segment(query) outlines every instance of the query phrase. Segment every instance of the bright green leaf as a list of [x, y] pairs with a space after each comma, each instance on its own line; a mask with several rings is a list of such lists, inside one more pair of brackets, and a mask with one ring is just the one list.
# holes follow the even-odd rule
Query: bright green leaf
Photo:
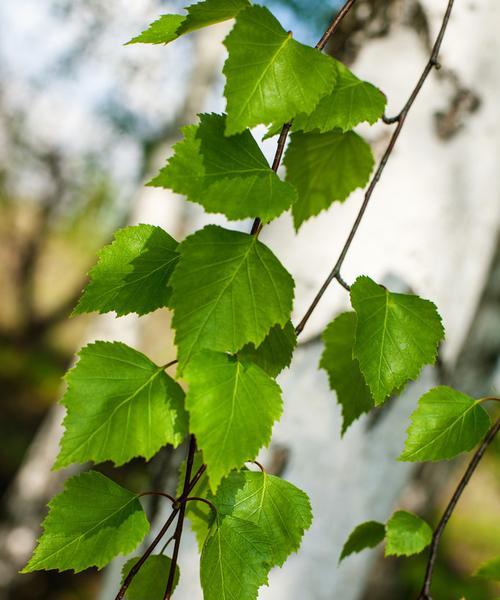
[[227, 516], [216, 521], [206, 541], [201, 555], [200, 576], [205, 600], [256, 600], [258, 588], [267, 582], [267, 575], [270, 568], [268, 561], [271, 551], [271, 543], [265, 531], [252, 522]]
[[478, 444], [487, 432], [490, 426], [490, 419], [487, 412], [472, 398], [451, 388], [444, 386], [440, 386], [429, 391], [420, 399], [418, 407], [411, 417], [412, 423], [408, 430], [408, 435], [405, 445], [405, 449], [399, 460], [406, 461], [432, 461], [450, 459], [463, 452], [468, 452]]
[[298, 229], [304, 221], [330, 207], [334, 201], [343, 202], [355, 189], [364, 187], [368, 181], [374, 165], [374, 160], [370, 146], [359, 136], [353, 132], [342, 133], [339, 129], [328, 133], [303, 133], [299, 132], [293, 133], [284, 160], [287, 169], [286, 180], [296, 187], [299, 197], [292, 207], [295, 228]]
[[342, 434], [344, 434], [348, 427], [363, 414], [371, 410], [374, 405], [369, 389], [360, 370], [359, 363], [353, 356], [353, 350], [355, 341], [356, 323], [356, 315], [352, 312], [342, 314], [329, 324], [322, 336], [325, 346], [319, 366], [324, 369], [328, 375], [331, 389], [336, 391], [337, 399], [342, 408], [343, 421], [342, 426]]
[[64, 422], [65, 430], [56, 464], [57, 469], [75, 462], [83, 463], [91, 460], [97, 463], [109, 460], [121, 465], [138, 456], [149, 459], [165, 444], [179, 445], [187, 433], [187, 415], [184, 408], [184, 393], [178, 384], [145, 356], [122, 343], [96, 342], [80, 350], [78, 363], [67, 375], [68, 388], [62, 400], [67, 412]]
[[259, 366], [272, 377], [276, 377], [282, 370], [290, 365], [297, 342], [295, 331], [292, 323], [288, 322], [283, 329], [278, 325], [274, 326], [261, 344], [256, 349], [253, 344], [249, 344], [242, 348], [238, 353], [239, 358], [253, 362]]
[[381, 404], [387, 396], [404, 385], [408, 380], [416, 378], [424, 364], [433, 364], [436, 358], [438, 344], [443, 339], [444, 333], [440, 317], [434, 304], [417, 296], [389, 292], [386, 288], [377, 284], [367, 276], [358, 278], [351, 289], [351, 301], [357, 315], [356, 341], [354, 348], [354, 356], [358, 359], [361, 370], [370, 389], [376, 404]]
[[206, 349], [235, 353], [248, 343], [260, 345], [272, 327], [277, 324], [284, 327], [289, 320], [292, 308], [294, 281], [271, 251], [253, 236], [211, 225], [188, 237], [180, 246], [181, 257], [171, 281], [174, 290], [171, 299], [171, 304], [174, 309], [173, 326], [176, 331], [176, 342], [179, 352], [181, 370], [197, 350]]
[[207, 0], [191, 5], [186, 8], [187, 12], [186, 16], [171, 14], [164, 15], [150, 25], [149, 28], [128, 42], [129, 44], [138, 43], [166, 44], [189, 32], [222, 22], [235, 17], [240, 10], [249, 6], [248, 0]]
[[408, 556], [419, 553], [427, 547], [432, 542], [432, 530], [428, 524], [421, 518], [411, 513], [404, 511], [398, 511], [391, 517], [386, 526], [386, 536], [387, 542], [385, 550], [385, 555]]
[[161, 172], [149, 185], [165, 187], [187, 196], [188, 200], [199, 203], [210, 213], [223, 213], [230, 219], [235, 220], [260, 217], [263, 221], [269, 221], [288, 209], [297, 198], [296, 190], [290, 184], [283, 182], [269, 166], [258, 145], [248, 130], [228, 138], [224, 135], [225, 115], [201, 114], [199, 125], [184, 128], [184, 140], [175, 145], [175, 153]]
[[213, 501], [221, 515], [230, 515], [247, 521], [251, 521], [263, 529], [272, 541], [272, 566], [281, 566], [290, 554], [299, 548], [304, 532], [309, 528], [312, 522], [312, 514], [309, 499], [305, 493], [290, 483], [278, 477], [264, 473], [244, 470], [232, 473], [223, 480]]
[[291, 33], [287, 33], [272, 14], [265, 7], [253, 6], [239, 13], [234, 27], [225, 41], [229, 54], [223, 70], [227, 79], [225, 90], [228, 115], [226, 133], [231, 135], [260, 124], [285, 123], [300, 113], [310, 113], [316, 106], [321, 98], [332, 91], [336, 78], [336, 70], [333, 60], [319, 51], [299, 43], [293, 39]]
[[479, 577], [493, 581], [500, 581], [500, 556], [481, 565], [476, 572], [475, 576]]
[[[171, 563], [171, 559], [163, 555], [150, 555], [132, 580], [128, 588], [125, 596], [126, 600], [163, 600], [168, 580]], [[122, 570], [122, 583], [133, 567], [139, 560], [140, 556], [128, 560]], [[178, 583], [180, 574], [178, 565], [176, 566], [173, 589], [174, 591]]]
[[92, 471], [73, 477], [66, 482], [63, 492], [54, 498], [49, 505], [49, 513], [43, 523], [44, 531], [31, 559], [22, 572], [56, 569], [62, 571], [71, 569], [78, 572], [93, 566], [101, 568], [107, 564], [119, 554], [127, 554], [135, 549], [149, 531], [149, 524], [139, 501], [134, 494], [118, 485], [100, 473]]
[[362, 122], [374, 123], [380, 119], [384, 112], [386, 103], [386, 97], [379, 89], [367, 82], [360, 80], [346, 67], [341, 62], [336, 62], [338, 73], [337, 82], [331, 94], [322, 98], [313, 112], [309, 115], [298, 115], [294, 121], [294, 130], [327, 132], [338, 128], [345, 132], [350, 130]]
[[374, 521], [368, 521], [359, 525], [352, 531], [343, 547], [340, 557], [339, 562], [348, 556], [354, 553], [358, 553], [365, 549], [375, 547], [385, 539], [385, 527], [382, 523]]
[[115, 240], [101, 250], [97, 264], [90, 272], [90, 281], [72, 314], [77, 314], [96, 311], [102, 313], [114, 311], [120, 316], [134, 312], [142, 315], [168, 305], [171, 290], [168, 284], [178, 258], [177, 242], [159, 227], [144, 224], [125, 228], [115, 232]]
[[184, 374], [189, 387], [185, 402], [190, 416], [190, 430], [195, 435], [206, 464], [211, 489], [215, 491], [221, 479], [233, 469], [239, 467], [246, 461], [254, 459], [261, 447], [269, 443], [273, 424], [280, 416], [282, 411], [281, 391], [276, 382], [257, 366], [251, 363], [239, 361], [225, 354], [209, 351], [202, 351], [193, 356], [186, 368]]

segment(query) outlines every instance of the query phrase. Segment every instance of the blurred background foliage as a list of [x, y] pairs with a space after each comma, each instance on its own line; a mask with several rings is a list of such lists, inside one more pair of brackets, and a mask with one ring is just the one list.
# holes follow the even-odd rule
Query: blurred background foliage
[[[6, 492], [42, 420], [61, 393], [61, 378], [71, 362], [92, 317], [68, 318], [99, 248], [111, 238], [114, 230], [128, 222], [139, 189], [153, 169], [156, 152], [177, 131], [192, 67], [192, 39], [189, 35], [167, 49], [123, 47], [124, 43], [160, 13], [179, 10], [184, 3], [155, 0], [22, 0], [1, 0], [0, 5], [0, 301], [0, 383], [2, 406], [0, 425], [0, 487]], [[498, 490], [500, 478], [500, 446], [497, 442], [460, 504], [445, 536], [436, 578], [436, 599], [486, 600], [493, 598], [493, 587], [468, 575], [480, 562], [498, 552], [500, 533], [500, 504]], [[6, 597], [10, 600], [69, 600], [97, 598], [99, 579], [95, 571], [74, 576], [48, 573], [29, 578]], [[268, 4], [300, 40], [312, 44], [340, 3], [335, 0], [268, 0]], [[420, 584], [425, 557], [409, 560], [391, 560], [377, 566], [368, 598], [411, 599]], [[464, 461], [459, 461], [449, 470], [449, 481], [426, 509], [428, 518], [436, 519], [462, 470]], [[142, 461], [136, 461], [113, 475], [130, 486], [140, 488], [148, 473]], [[486, 359], [480, 351], [477, 369], [463, 385], [476, 395], [481, 385], [481, 367]], [[497, 268], [492, 301], [496, 310], [500, 304], [500, 272]], [[0, 520], [7, 517], [0, 504]], [[155, 327], [149, 337], [153, 343]]]

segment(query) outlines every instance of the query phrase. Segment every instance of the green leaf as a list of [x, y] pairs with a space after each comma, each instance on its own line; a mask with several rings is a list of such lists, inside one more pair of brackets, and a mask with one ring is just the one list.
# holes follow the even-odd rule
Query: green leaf
[[342, 408], [343, 421], [342, 426], [342, 436], [351, 424], [363, 414], [371, 410], [374, 405], [369, 389], [360, 370], [359, 363], [353, 356], [353, 350], [355, 342], [356, 322], [356, 315], [353, 311], [339, 315], [333, 322], [331, 322], [322, 334], [325, 348], [321, 358], [320, 365], [328, 374], [331, 389], [335, 390], [338, 401]]
[[278, 325], [274, 326], [261, 344], [256, 349], [253, 344], [249, 344], [243, 347], [237, 354], [240, 359], [247, 360], [256, 364], [272, 377], [276, 377], [282, 370], [290, 365], [297, 342], [294, 326], [290, 321], [283, 328]]
[[291, 33], [287, 33], [272, 14], [265, 7], [253, 6], [239, 13], [234, 27], [225, 41], [229, 55], [223, 70], [226, 77], [225, 95], [227, 99], [227, 119], [226, 134], [231, 135], [260, 124], [286, 123], [299, 113], [310, 113], [316, 106], [321, 98], [332, 91], [336, 78], [336, 70], [333, 60], [319, 51], [299, 43], [293, 39]]
[[241, 466], [244, 462], [255, 458], [260, 448], [269, 443], [273, 424], [280, 416], [282, 412], [281, 390], [274, 380], [256, 365], [233, 358], [225, 354], [209, 351], [202, 351], [195, 355], [185, 369], [184, 375], [189, 387], [185, 402], [190, 416], [190, 431], [196, 435], [197, 442], [205, 461], [211, 489], [215, 492], [221, 479], [233, 469]]
[[466, 395], [446, 386], [439, 386], [426, 393], [419, 401], [418, 407], [411, 417], [412, 423], [409, 428], [404, 451], [400, 457], [401, 461], [431, 461], [451, 459], [463, 452], [467, 452], [473, 449], [486, 434], [490, 426], [490, 419], [487, 412], [480, 406], [478, 401]]
[[252, 522], [229, 516], [216, 521], [209, 536], [206, 541], [201, 556], [200, 573], [201, 583], [204, 595], [204, 600], [219, 600], [223, 599], [256, 600], [258, 588], [266, 582], [269, 569], [268, 558], [271, 552], [271, 545], [268, 537], [263, 530]]
[[295, 228], [299, 229], [304, 221], [330, 207], [334, 201], [343, 202], [355, 189], [364, 187], [368, 181], [374, 165], [374, 160], [370, 146], [359, 136], [353, 132], [342, 133], [339, 129], [328, 133], [303, 133], [299, 132], [293, 133], [284, 160], [287, 169], [286, 180], [296, 187], [299, 197], [292, 207]]
[[[171, 559], [163, 555], [150, 555], [140, 569], [133, 579], [127, 590], [125, 598], [128, 600], [163, 600], [168, 580], [171, 563]], [[122, 583], [133, 567], [142, 558], [138, 556], [127, 561], [122, 570]], [[176, 565], [174, 580], [173, 590], [175, 590], [179, 580], [180, 573], [178, 565]]]
[[486, 579], [493, 581], [500, 581], [500, 556], [481, 565], [475, 573], [474, 575], [481, 578]]
[[199, 125], [184, 128], [184, 140], [175, 145], [175, 153], [166, 166], [149, 185], [167, 187], [178, 193], [185, 194], [190, 201], [200, 203], [209, 213], [223, 213], [230, 219], [236, 220], [258, 216], [264, 221], [269, 221], [288, 209], [297, 198], [296, 190], [290, 184], [283, 182], [269, 166], [256, 141], [248, 130], [228, 138], [224, 134], [226, 119], [225, 115], [201, 114]]
[[312, 522], [312, 514], [309, 499], [305, 493], [290, 483], [278, 477], [264, 473], [242, 470], [231, 474], [223, 480], [213, 501], [217, 507], [219, 514], [228, 515], [252, 522], [261, 527], [272, 541], [271, 556], [271, 566], [282, 566], [288, 556], [299, 548], [305, 530], [309, 528]]
[[402, 387], [408, 380], [416, 378], [424, 364], [433, 364], [436, 358], [438, 345], [445, 335], [439, 315], [434, 304], [417, 296], [394, 293], [377, 284], [368, 277], [362, 276], [357, 279], [351, 289], [351, 301], [357, 315], [356, 341], [354, 348], [354, 356], [358, 359], [361, 370], [370, 389], [376, 404], [381, 404], [393, 391]]
[[273, 326], [278, 324], [284, 327], [290, 318], [293, 300], [293, 279], [270, 250], [253, 236], [211, 225], [190, 236], [180, 246], [181, 257], [171, 280], [173, 289], [171, 304], [174, 309], [173, 326], [176, 331], [176, 341], [181, 370], [197, 350], [205, 349], [235, 353], [248, 343], [260, 345]]
[[127, 227], [116, 232], [114, 241], [101, 250], [97, 264], [89, 273], [91, 279], [73, 312], [75, 314], [97, 311], [101, 313], [113, 311], [119, 316], [134, 312], [142, 315], [168, 305], [171, 290], [168, 284], [178, 258], [177, 242], [158, 226], [142, 225]]
[[206, 0], [187, 7], [187, 16], [172, 14], [164, 15], [150, 25], [149, 28], [128, 42], [128, 44], [139, 43], [166, 44], [176, 39], [186, 33], [234, 18], [240, 10], [249, 6], [248, 0]]
[[44, 530], [32, 557], [23, 572], [54, 569], [61, 571], [72, 569], [77, 573], [95, 565], [99, 569], [103, 567], [119, 554], [127, 554], [135, 549], [149, 531], [149, 524], [139, 501], [135, 495], [98, 472], [90, 471], [71, 478], [65, 484], [64, 491], [53, 499], [49, 505], [49, 513], [43, 523]]
[[385, 527], [382, 523], [374, 521], [368, 521], [357, 526], [352, 532], [344, 545], [339, 559], [339, 563], [348, 556], [354, 553], [358, 553], [365, 549], [375, 547], [385, 539]]
[[118, 466], [138, 456], [149, 459], [165, 444], [179, 445], [187, 433], [187, 415], [184, 408], [184, 393], [178, 384], [145, 356], [122, 343], [97, 342], [84, 347], [79, 354], [80, 360], [67, 375], [68, 388], [62, 400], [67, 412], [64, 422], [65, 432], [61, 442], [61, 448], [55, 467], [60, 468], [75, 462], [83, 463], [87, 461], [102, 462], [110, 459]]
[[387, 542], [385, 550], [385, 555], [408, 556], [419, 553], [427, 547], [432, 542], [432, 530], [428, 524], [421, 518], [411, 513], [404, 511], [398, 511], [391, 517], [386, 526], [386, 536]]
[[336, 62], [338, 74], [337, 82], [331, 94], [321, 99], [316, 108], [310, 115], [299, 114], [294, 121], [294, 130], [309, 131], [318, 130], [323, 133], [338, 128], [345, 132], [350, 130], [362, 122], [373, 124], [381, 118], [384, 112], [386, 104], [386, 97], [379, 89], [367, 82], [360, 80], [346, 67], [341, 62]]

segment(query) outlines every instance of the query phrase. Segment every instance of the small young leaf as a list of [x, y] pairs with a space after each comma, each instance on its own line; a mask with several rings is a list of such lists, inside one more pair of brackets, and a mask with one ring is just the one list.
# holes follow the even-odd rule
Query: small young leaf
[[331, 94], [322, 98], [313, 112], [309, 115], [298, 115], [294, 121], [294, 130], [310, 131], [317, 130], [323, 133], [338, 128], [345, 132], [350, 130], [362, 122], [373, 124], [380, 119], [384, 112], [386, 103], [386, 97], [382, 92], [370, 83], [360, 80], [346, 67], [341, 62], [336, 62], [338, 74], [337, 82]]
[[215, 492], [221, 479], [233, 469], [241, 466], [244, 462], [255, 458], [260, 448], [269, 443], [273, 423], [280, 417], [282, 410], [281, 390], [274, 380], [257, 366], [251, 363], [239, 361], [225, 354], [204, 350], [195, 355], [186, 367], [184, 374], [189, 387], [185, 402], [190, 416], [190, 430], [195, 435], [206, 464], [211, 489]]
[[217, 508], [220, 515], [230, 515], [259, 525], [268, 535], [272, 542], [270, 566], [282, 566], [289, 555], [298, 550], [305, 530], [309, 528], [312, 522], [312, 513], [309, 499], [305, 493], [290, 483], [278, 477], [261, 472], [243, 471], [233, 472], [223, 480], [213, 501]]
[[374, 521], [368, 521], [359, 525], [352, 531], [343, 547], [339, 560], [339, 563], [348, 556], [354, 553], [358, 553], [365, 549], [375, 547], [385, 539], [385, 527], [382, 523]]
[[109, 460], [120, 466], [138, 455], [149, 459], [165, 444], [179, 445], [187, 433], [187, 415], [184, 408], [184, 393], [178, 384], [145, 356], [122, 343], [96, 342], [80, 350], [78, 363], [67, 375], [68, 388], [61, 402], [68, 409], [64, 421], [65, 431], [61, 443], [61, 448], [55, 467], [60, 468], [75, 462], [83, 463], [90, 460], [97, 463]]
[[247, 360], [256, 364], [272, 377], [276, 377], [282, 370], [290, 365], [297, 342], [295, 331], [292, 323], [288, 322], [283, 329], [278, 325], [274, 326], [261, 344], [256, 349], [253, 344], [249, 344], [242, 348], [238, 353], [238, 357], [243, 360]]
[[500, 581], [500, 556], [481, 565], [475, 573], [474, 576], [479, 577], [493, 581]]
[[362, 276], [357, 279], [351, 289], [351, 301], [357, 315], [356, 341], [354, 347], [354, 356], [358, 359], [361, 370], [377, 405], [381, 404], [390, 394], [418, 375], [423, 365], [435, 363], [437, 348], [444, 335], [440, 317], [434, 304], [417, 296], [394, 293], [377, 284], [368, 277]]
[[310, 113], [316, 106], [321, 98], [332, 91], [336, 78], [336, 70], [333, 60], [319, 51], [299, 43], [293, 39], [291, 33], [287, 33], [272, 14], [265, 7], [253, 6], [239, 13], [234, 27], [225, 41], [229, 55], [223, 70], [227, 80], [225, 91], [228, 117], [225, 134], [232, 135], [259, 124], [286, 123], [299, 113]]
[[54, 569], [61, 571], [72, 569], [77, 573], [95, 565], [99, 569], [103, 567], [119, 554], [128, 554], [142, 541], [149, 531], [149, 524], [139, 501], [135, 495], [98, 472], [90, 471], [71, 478], [65, 484], [64, 491], [53, 499], [49, 505], [49, 513], [43, 523], [44, 530], [32, 557], [23, 572]]
[[258, 588], [267, 582], [267, 577], [270, 567], [268, 561], [271, 551], [271, 546], [269, 538], [264, 530], [251, 522], [230, 516], [226, 516], [216, 521], [206, 541], [201, 555], [200, 576], [205, 600], [235, 599], [240, 600], [256, 600]]
[[240, 10], [249, 6], [248, 0], [206, 0], [192, 5], [186, 8], [187, 12], [186, 16], [171, 14], [161, 16], [158, 20], [152, 23], [149, 28], [128, 42], [128, 44], [139, 43], [166, 44], [189, 32], [222, 22], [235, 17]]
[[173, 326], [175, 330], [181, 370], [197, 350], [205, 349], [234, 353], [250, 342], [257, 346], [261, 344], [272, 327], [277, 324], [284, 327], [289, 320], [292, 308], [294, 281], [271, 251], [253, 236], [209, 225], [186, 239], [180, 246], [180, 259], [171, 281], [174, 290], [171, 299], [171, 304], [174, 309]]
[[[128, 588], [125, 596], [126, 600], [163, 600], [165, 591], [167, 585], [171, 561], [169, 557], [162, 555], [150, 555], [132, 580]], [[122, 570], [122, 583], [133, 567], [139, 561], [140, 555], [127, 561]], [[173, 588], [174, 591], [179, 581], [180, 572], [178, 564], [176, 566]]]
[[451, 388], [444, 386], [440, 386], [429, 391], [420, 399], [418, 407], [411, 417], [412, 423], [409, 428], [404, 451], [400, 457], [401, 461], [431, 461], [451, 459], [461, 453], [471, 451], [486, 434], [490, 426], [490, 419], [487, 412], [472, 398]]
[[353, 356], [353, 350], [355, 341], [356, 323], [356, 316], [354, 311], [342, 314], [329, 324], [323, 333], [322, 338], [325, 344], [325, 348], [321, 358], [320, 365], [328, 374], [331, 389], [336, 391], [338, 401], [342, 408], [343, 419], [342, 428], [342, 435], [346, 432], [347, 428], [364, 413], [370, 411], [374, 405], [369, 389], [361, 373], [358, 361]]
[[289, 208], [297, 198], [297, 192], [290, 184], [283, 182], [269, 166], [267, 161], [251, 134], [248, 130], [228, 138], [224, 134], [226, 119], [225, 115], [201, 114], [199, 125], [184, 128], [184, 140], [175, 145], [175, 154], [150, 185], [170, 188], [178, 193], [185, 194], [189, 200], [201, 204], [209, 213], [223, 213], [230, 219], [236, 220], [258, 216], [265, 222], [274, 218]]
[[90, 272], [90, 281], [72, 314], [78, 314], [96, 311], [102, 313], [113, 311], [119, 316], [135, 312], [140, 316], [168, 305], [171, 290], [168, 286], [169, 280], [178, 259], [177, 242], [158, 226], [142, 225], [123, 228], [115, 233], [115, 240], [101, 250], [97, 264]]
[[330, 207], [334, 201], [343, 202], [356, 188], [363, 188], [368, 181], [374, 164], [371, 148], [362, 138], [352, 131], [345, 133], [338, 130], [327, 133], [303, 133], [299, 132], [293, 133], [284, 160], [287, 169], [286, 180], [296, 187], [299, 197], [292, 207], [295, 228], [298, 229], [304, 221]]
[[387, 542], [385, 550], [385, 555], [408, 556], [419, 553], [427, 547], [432, 542], [432, 530], [428, 524], [421, 518], [411, 513], [404, 511], [398, 511], [391, 517], [386, 526], [386, 536]]

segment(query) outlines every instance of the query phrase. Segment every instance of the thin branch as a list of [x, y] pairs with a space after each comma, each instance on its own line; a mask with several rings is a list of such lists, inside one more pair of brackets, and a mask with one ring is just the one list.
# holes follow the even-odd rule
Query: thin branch
[[165, 370], [177, 364], [178, 362], [178, 358], [167, 363], [160, 368], [163, 370]]
[[204, 503], [210, 507], [215, 513], [217, 513], [217, 509], [215, 505], [207, 499], [205, 498], [193, 496], [194, 497], [188, 497], [183, 501], [186, 503], [190, 501], [195, 501]]
[[196, 441], [194, 435], [190, 435], [190, 439], [188, 455], [186, 465], [186, 469], [182, 494], [179, 500], [181, 504], [175, 532], [175, 540], [170, 567], [167, 585], [164, 596], [164, 600], [170, 600], [173, 591], [174, 583], [174, 579], [177, 563], [184, 522], [186, 506], [186, 498], [188, 497], [191, 480], [191, 476], [196, 448]]
[[332, 270], [318, 292], [304, 316], [296, 328], [297, 335], [301, 333], [322, 297], [333, 280], [341, 281], [340, 276], [340, 271], [350, 247], [358, 230], [374, 191], [383, 173], [402, 130], [408, 114], [432, 69], [439, 68], [438, 57], [454, 4], [454, 0], [449, 0], [439, 33], [434, 44], [431, 55], [416, 85], [400, 113], [395, 117], [385, 120], [397, 124], [384, 154], [372, 180], [365, 194], [365, 198], [343, 248]]
[[418, 600], [432, 600], [430, 593], [430, 589], [439, 543], [444, 530], [461, 496], [475, 471], [489, 446], [493, 441], [500, 429], [500, 417], [487, 434], [470, 462], [445, 511], [434, 532], [430, 549], [423, 587], [420, 593]]
[[[344, 5], [337, 14], [321, 38], [316, 45], [315, 48], [319, 50], [323, 50], [330, 38], [335, 32], [342, 21], [349, 12], [356, 1], [357, 0], [347, 0]], [[278, 141], [277, 148], [273, 161], [272, 170], [276, 173], [280, 166], [284, 150], [289, 133], [292, 126], [292, 121], [283, 125]], [[263, 223], [261, 222], [260, 218], [256, 218], [253, 223], [250, 234], [258, 237], [263, 227]]]
[[167, 493], [156, 491], [149, 491], [147, 492], [143, 492], [138, 495], [139, 497], [152, 496], [164, 497], [168, 499], [173, 503], [177, 502], [176, 501], [176, 498]]

